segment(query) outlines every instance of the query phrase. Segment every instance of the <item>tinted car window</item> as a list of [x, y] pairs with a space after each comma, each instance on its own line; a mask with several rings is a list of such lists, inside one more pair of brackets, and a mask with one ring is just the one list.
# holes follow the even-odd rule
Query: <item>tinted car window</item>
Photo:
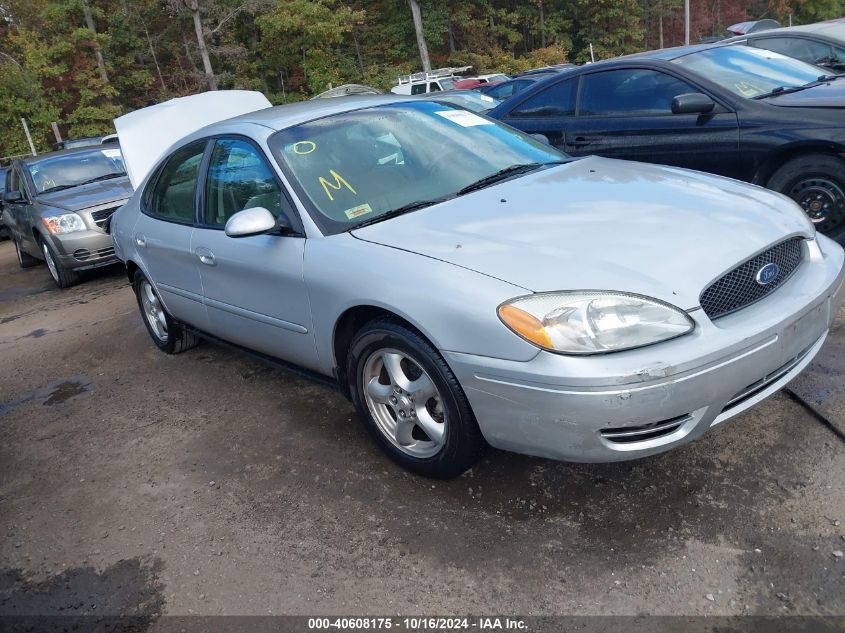
[[253, 146], [244, 140], [217, 140], [212, 153], [206, 183], [205, 207], [203, 211], [205, 225], [223, 226], [230, 217], [241, 210], [263, 206], [276, 216], [282, 213], [281, 200], [281, 192], [273, 174], [263, 157]]
[[150, 215], [164, 220], [182, 223], [193, 223], [195, 192], [199, 168], [206, 144], [202, 142], [183, 147], [172, 155], [161, 170], [146, 202], [146, 210]]
[[505, 100], [514, 94], [517, 83], [524, 83], [522, 82], [510, 81], [496, 86], [486, 91], [486, 94], [494, 98], [501, 100]]
[[624, 69], [589, 74], [583, 76], [579, 108], [579, 115], [630, 115], [671, 114], [671, 105], [674, 98], [681, 94], [699, 91], [688, 84], [670, 75], [657, 71], [642, 69]]
[[512, 110], [509, 116], [514, 117], [546, 117], [569, 116], [574, 115], [575, 105], [575, 99], [578, 83], [577, 78], [559, 82], [534, 95]]
[[0, 192], [4, 192], [5, 190], [6, 174], [7, 173], [5, 169], [0, 169]]
[[422, 83], [412, 85], [411, 90], [411, 94], [415, 95], [418, 94], [422, 94], [426, 92], [426, 84]]
[[811, 63], [815, 63], [821, 60], [827, 61], [831, 55], [831, 47], [825, 44], [802, 38], [793, 38], [779, 37], [777, 38], [769, 38], [754, 40], [753, 45], [757, 47], [776, 52]]

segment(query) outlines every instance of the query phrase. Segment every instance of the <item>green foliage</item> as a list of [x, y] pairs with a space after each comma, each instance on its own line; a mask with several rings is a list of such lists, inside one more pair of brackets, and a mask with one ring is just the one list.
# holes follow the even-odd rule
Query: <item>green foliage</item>
[[[52, 145], [51, 121], [57, 122], [65, 135], [88, 135], [112, 132], [112, 119], [122, 113], [167, 99], [208, 89], [190, 0], [0, 0], [0, 97], [0, 157], [28, 150], [19, 119], [25, 116], [40, 151]], [[420, 60], [409, 5], [406, 0], [197, 0], [196, 11], [203, 28], [203, 40], [219, 87], [261, 90], [275, 103], [292, 103], [342, 83], [363, 83], [388, 90], [398, 75], [420, 70]], [[433, 65], [472, 65], [476, 72], [513, 72], [565, 61], [588, 62], [591, 43], [597, 60], [658, 46], [659, 24], [663, 23], [665, 46], [678, 45], [682, 36], [682, 3], [678, 0], [420, 0], [425, 38]], [[845, 15], [845, 0], [691, 0], [694, 42], [698, 36], [721, 32], [728, 21], [772, 17], [806, 23]], [[94, 29], [85, 20], [86, 7], [91, 13]], [[98, 68], [98, 51], [105, 67]]]

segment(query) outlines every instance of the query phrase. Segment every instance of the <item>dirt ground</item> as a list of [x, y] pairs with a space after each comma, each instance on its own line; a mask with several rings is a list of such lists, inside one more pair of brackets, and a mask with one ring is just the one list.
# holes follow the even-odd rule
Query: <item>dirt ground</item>
[[[608, 465], [572, 465], [492, 451], [469, 474], [450, 482], [434, 482], [401, 472], [373, 446], [346, 399], [334, 392], [207, 343], [173, 358], [160, 353], [148, 338], [124, 274], [117, 268], [91, 274], [85, 283], [63, 292], [53, 287], [45, 266], [20, 271], [10, 242], [2, 242], [0, 254], [0, 614], [438, 614], [477, 613], [554, 614], [766, 614], [845, 615], [845, 443], [795, 399], [781, 393], [687, 447], [641, 461]], [[841, 424], [845, 367], [839, 354], [845, 340], [844, 313], [803, 388], [812, 405]]]

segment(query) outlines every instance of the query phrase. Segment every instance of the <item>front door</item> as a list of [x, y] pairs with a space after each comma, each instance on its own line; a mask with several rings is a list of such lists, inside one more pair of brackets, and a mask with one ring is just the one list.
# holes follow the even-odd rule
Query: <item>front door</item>
[[141, 200], [142, 212], [133, 230], [132, 238], [136, 244], [142, 265], [150, 277], [169, 313], [179, 320], [204, 330], [208, 328], [208, 315], [202, 300], [201, 281], [196, 260], [191, 249], [196, 211], [196, 191], [199, 172], [207, 143], [203, 141], [189, 145], [174, 153], [149, 185]]
[[297, 235], [265, 234], [239, 238], [228, 237], [223, 230], [231, 215], [246, 208], [264, 207], [276, 216], [293, 217], [293, 211], [263, 153], [245, 139], [216, 139], [205, 180], [201, 222], [195, 233], [192, 247], [201, 275], [205, 302], [210, 318], [209, 331], [219, 337], [247, 348], [313, 369], [318, 367], [309, 306], [303, 276], [305, 237]]
[[672, 100], [680, 94], [702, 92], [698, 88], [668, 73], [650, 69], [630, 68], [589, 73], [582, 76], [576, 116], [567, 121], [563, 150], [573, 155], [596, 155], [690, 168], [717, 174], [732, 176], [742, 171], [739, 152], [739, 132], [736, 114], [717, 103], [710, 114], [672, 114]]

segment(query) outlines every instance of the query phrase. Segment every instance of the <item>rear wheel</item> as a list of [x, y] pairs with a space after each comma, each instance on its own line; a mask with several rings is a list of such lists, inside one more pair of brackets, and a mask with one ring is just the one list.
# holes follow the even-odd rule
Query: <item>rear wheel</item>
[[55, 255], [52, 249], [47, 243], [42, 241], [41, 245], [47, 266], [54, 281], [59, 288], [66, 288], [79, 282], [79, 273], [64, 267]]
[[845, 161], [834, 156], [819, 154], [812, 154], [792, 159], [779, 168], [768, 181], [768, 188], [781, 192], [796, 201], [804, 210], [819, 232], [841, 239], [845, 236]]
[[457, 476], [476, 463], [484, 446], [484, 441], [469, 404], [458, 381], [436, 349], [416, 332], [393, 320], [379, 320], [367, 325], [355, 336], [350, 349], [347, 372], [352, 399], [366, 426], [382, 449], [397, 463], [408, 470], [430, 477], [449, 478]]
[[13, 237], [13, 240], [16, 252], [17, 260], [21, 268], [30, 268], [40, 263], [38, 259], [29, 255], [22, 250], [17, 239]]
[[139, 269], [134, 276], [133, 285], [141, 314], [145, 325], [153, 341], [159, 349], [169, 354], [177, 354], [194, 347], [199, 343], [198, 337], [188, 331], [168, 314], [154, 287]]

